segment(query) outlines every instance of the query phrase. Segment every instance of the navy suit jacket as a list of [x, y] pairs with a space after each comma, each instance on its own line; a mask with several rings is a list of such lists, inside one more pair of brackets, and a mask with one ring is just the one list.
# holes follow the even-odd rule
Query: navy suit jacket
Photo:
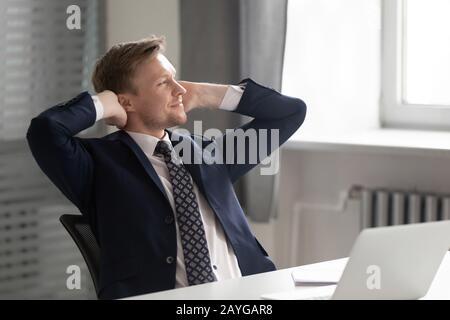
[[[96, 112], [91, 96], [86, 91], [67, 102], [53, 107], [33, 119], [27, 133], [27, 139], [33, 155], [41, 169], [71, 202], [86, 216], [101, 247], [100, 286], [98, 297], [105, 299], [112, 299], [175, 288], [176, 258], [177, 254], [176, 231], [172, 210], [161, 182], [151, 163], [141, 149], [125, 131], [120, 130], [101, 138], [81, 138], [74, 135], [95, 124]], [[221, 224], [234, 251], [243, 276], [275, 270], [274, 265], [252, 233], [233, 189], [233, 182], [257, 165], [247, 160], [242, 164], [185, 164]], [[260, 85], [249, 79], [245, 79], [246, 87], [235, 112], [255, 118], [239, 128], [244, 129], [267, 129], [270, 137], [270, 130], [279, 129], [280, 144], [284, 143], [304, 122], [306, 107], [302, 100], [282, 95], [274, 90]], [[212, 143], [231, 143], [228, 133], [218, 139], [196, 138], [192, 135], [180, 135], [174, 131], [167, 131], [174, 146], [181, 141], [189, 141], [194, 153], [201, 153], [203, 148]]]

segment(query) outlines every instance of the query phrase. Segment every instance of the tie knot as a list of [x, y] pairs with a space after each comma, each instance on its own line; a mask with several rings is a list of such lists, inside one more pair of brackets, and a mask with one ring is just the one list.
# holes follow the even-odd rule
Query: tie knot
[[165, 157], [171, 157], [171, 154], [172, 150], [170, 146], [166, 141], [160, 140], [157, 144], [155, 148], [154, 153], [156, 155], [161, 155]]

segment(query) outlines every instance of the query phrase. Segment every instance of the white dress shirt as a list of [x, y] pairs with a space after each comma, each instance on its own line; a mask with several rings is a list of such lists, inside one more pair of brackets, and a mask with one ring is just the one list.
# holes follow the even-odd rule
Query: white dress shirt
[[[190, 177], [194, 187], [194, 192], [196, 196], [199, 207], [200, 214], [203, 222], [213, 271], [218, 281], [242, 276], [234, 251], [227, 238], [221, 225], [204, 196], [199, 190], [198, 187], [191, 177]], [[153, 136], [141, 133], [126, 131], [141, 148], [153, 166], [161, 181], [170, 202], [173, 212], [175, 212], [175, 207], [171, 182], [166, 164], [163, 158], [158, 156], [153, 155], [154, 150], [159, 139]], [[176, 227], [177, 241], [176, 288], [188, 286], [187, 278], [185, 268], [184, 258], [177, 219], [174, 219]], [[229, 86], [219, 108], [230, 111], [235, 110], [243, 94], [243, 88], [236, 86]], [[92, 96], [96, 111], [96, 121], [103, 119], [104, 107], [96, 95]], [[165, 133], [164, 137], [161, 139], [172, 145], [167, 133]]]

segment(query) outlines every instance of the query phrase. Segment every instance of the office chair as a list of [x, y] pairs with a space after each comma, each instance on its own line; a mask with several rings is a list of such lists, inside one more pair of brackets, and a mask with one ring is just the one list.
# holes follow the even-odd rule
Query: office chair
[[63, 214], [59, 220], [68, 232], [76, 244], [82, 255], [85, 261], [90, 273], [97, 294], [98, 296], [99, 284], [100, 255], [100, 248], [87, 220], [81, 215], [75, 215]]

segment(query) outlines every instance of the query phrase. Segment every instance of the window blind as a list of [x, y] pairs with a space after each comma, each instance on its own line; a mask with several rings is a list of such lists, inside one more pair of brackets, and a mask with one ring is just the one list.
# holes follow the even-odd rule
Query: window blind
[[[1, 0], [0, 5], [0, 100], [0, 299], [79, 299], [95, 297], [89, 274], [80, 253], [58, 219], [61, 214], [78, 212], [41, 172], [32, 158], [25, 141], [26, 131], [32, 118], [53, 105], [71, 98], [83, 90], [90, 90], [90, 75], [95, 61], [103, 47], [103, 4], [101, 0]], [[81, 267], [81, 290], [70, 290], [66, 289], [67, 266], [75, 264]], [[70, 14], [65, 11], [70, 5], [77, 5], [81, 10], [81, 30], [69, 30], [65, 23]], [[100, 129], [95, 127], [89, 132], [96, 132]]]

